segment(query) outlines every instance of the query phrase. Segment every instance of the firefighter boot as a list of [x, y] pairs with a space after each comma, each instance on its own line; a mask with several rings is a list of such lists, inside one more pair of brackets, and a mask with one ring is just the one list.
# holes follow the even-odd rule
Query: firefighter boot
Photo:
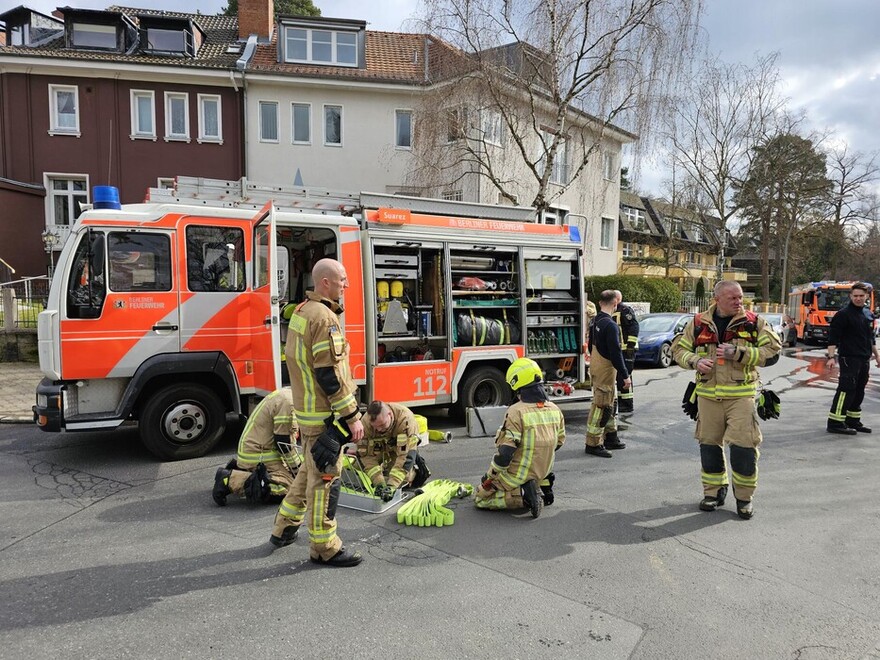
[[555, 474], [551, 471], [540, 484], [540, 488], [542, 492], [542, 496], [545, 506], [551, 506], [555, 500], [555, 497], [552, 488], [555, 482]]
[[280, 536], [271, 535], [269, 540], [272, 545], [279, 548], [292, 544], [296, 539], [298, 532], [298, 525], [293, 525], [285, 528], [282, 532]]
[[522, 484], [522, 498], [529, 509], [533, 518], [539, 517], [544, 505], [543, 499], [539, 493], [538, 483], [534, 478]]
[[363, 558], [359, 552], [351, 551], [343, 547], [333, 556], [326, 560], [319, 557], [311, 557], [310, 561], [320, 565], [334, 567], [351, 567], [359, 565]]
[[585, 445], [585, 453], [594, 455], [596, 456], [609, 458], [613, 455], [606, 449], [604, 445], [601, 444], [596, 446]]
[[215, 474], [215, 481], [212, 492], [212, 498], [218, 506], [226, 506], [226, 496], [232, 492], [228, 485], [229, 476], [231, 475], [231, 471], [232, 470], [220, 467]]
[[859, 432], [854, 428], [850, 428], [842, 422], [838, 421], [828, 420], [826, 429], [828, 433], [847, 435], [855, 435]]
[[752, 518], [754, 514], [753, 503], [750, 501], [745, 501], [736, 499], [737, 514], [741, 519], [748, 520]]
[[857, 432], [866, 433], [870, 433], [872, 432], [871, 428], [866, 426], [858, 419], [847, 419], [846, 424], [845, 423], [847, 429], [855, 430]]
[[726, 498], [727, 490], [727, 486], [723, 486], [718, 489], [716, 496], [705, 496], [699, 505], [699, 509], [703, 511], [715, 511], [718, 507], [723, 506]]
[[607, 450], [613, 450], [624, 449], [627, 445], [619, 440], [618, 433], [615, 431], [606, 433], [604, 445]]

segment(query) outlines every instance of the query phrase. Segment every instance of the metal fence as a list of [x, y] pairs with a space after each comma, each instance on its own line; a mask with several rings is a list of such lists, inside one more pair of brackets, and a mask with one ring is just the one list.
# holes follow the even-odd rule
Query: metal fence
[[6, 331], [25, 328], [37, 328], [37, 316], [45, 308], [48, 296], [50, 280], [47, 276], [39, 276], [0, 284], [0, 299], [2, 303], [0, 310], [0, 319], [2, 319], [2, 329]]

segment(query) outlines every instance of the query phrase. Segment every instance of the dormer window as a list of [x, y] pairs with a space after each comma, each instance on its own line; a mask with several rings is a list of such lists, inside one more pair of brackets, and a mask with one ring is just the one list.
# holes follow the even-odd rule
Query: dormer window
[[347, 67], [356, 67], [363, 66], [363, 50], [365, 23], [360, 21], [326, 19], [286, 18], [282, 17], [281, 21], [284, 38], [281, 59], [286, 62]]
[[111, 25], [107, 25], [83, 23], [73, 23], [72, 30], [71, 45], [75, 48], [117, 50], [117, 30], [115, 26]]
[[136, 29], [127, 17], [117, 12], [77, 9], [65, 8], [64, 12], [66, 36], [66, 44], [67, 48], [100, 51], [124, 52], [133, 45], [136, 37]]
[[200, 46], [205, 41], [205, 33], [197, 24], [187, 18], [150, 15], [138, 15], [141, 49], [144, 52], [195, 57]]
[[55, 18], [31, 10], [23, 6], [21, 6], [7, 12], [0, 14], [0, 22], [5, 23], [6, 39], [6, 45], [23, 47], [40, 45], [60, 35], [64, 26], [63, 22]]

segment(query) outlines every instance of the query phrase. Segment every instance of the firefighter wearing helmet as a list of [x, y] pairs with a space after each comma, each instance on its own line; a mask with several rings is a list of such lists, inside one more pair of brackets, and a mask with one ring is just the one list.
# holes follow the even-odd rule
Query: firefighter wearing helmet
[[548, 400], [542, 382], [542, 371], [536, 362], [528, 358], [520, 358], [511, 363], [505, 378], [520, 400], [508, 408], [504, 421], [495, 438], [496, 453], [475, 495], [475, 506], [482, 509], [517, 509], [528, 508], [535, 519], [539, 516], [544, 505], [551, 505], [554, 500], [553, 487], [554, 477], [552, 471], [555, 453], [565, 442], [564, 418], [559, 408]]

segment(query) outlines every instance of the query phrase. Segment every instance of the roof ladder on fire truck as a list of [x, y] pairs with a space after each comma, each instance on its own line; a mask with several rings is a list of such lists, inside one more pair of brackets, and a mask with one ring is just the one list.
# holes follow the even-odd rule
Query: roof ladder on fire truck
[[254, 184], [243, 177], [238, 180], [226, 180], [178, 176], [172, 189], [150, 188], [147, 201], [258, 209], [271, 200], [281, 211], [339, 214], [349, 215], [362, 209], [394, 208], [435, 215], [502, 220], [529, 223], [534, 222], [536, 217], [535, 209], [528, 207], [515, 207], [366, 192], [354, 193], [337, 191], [321, 188], [276, 186]]

